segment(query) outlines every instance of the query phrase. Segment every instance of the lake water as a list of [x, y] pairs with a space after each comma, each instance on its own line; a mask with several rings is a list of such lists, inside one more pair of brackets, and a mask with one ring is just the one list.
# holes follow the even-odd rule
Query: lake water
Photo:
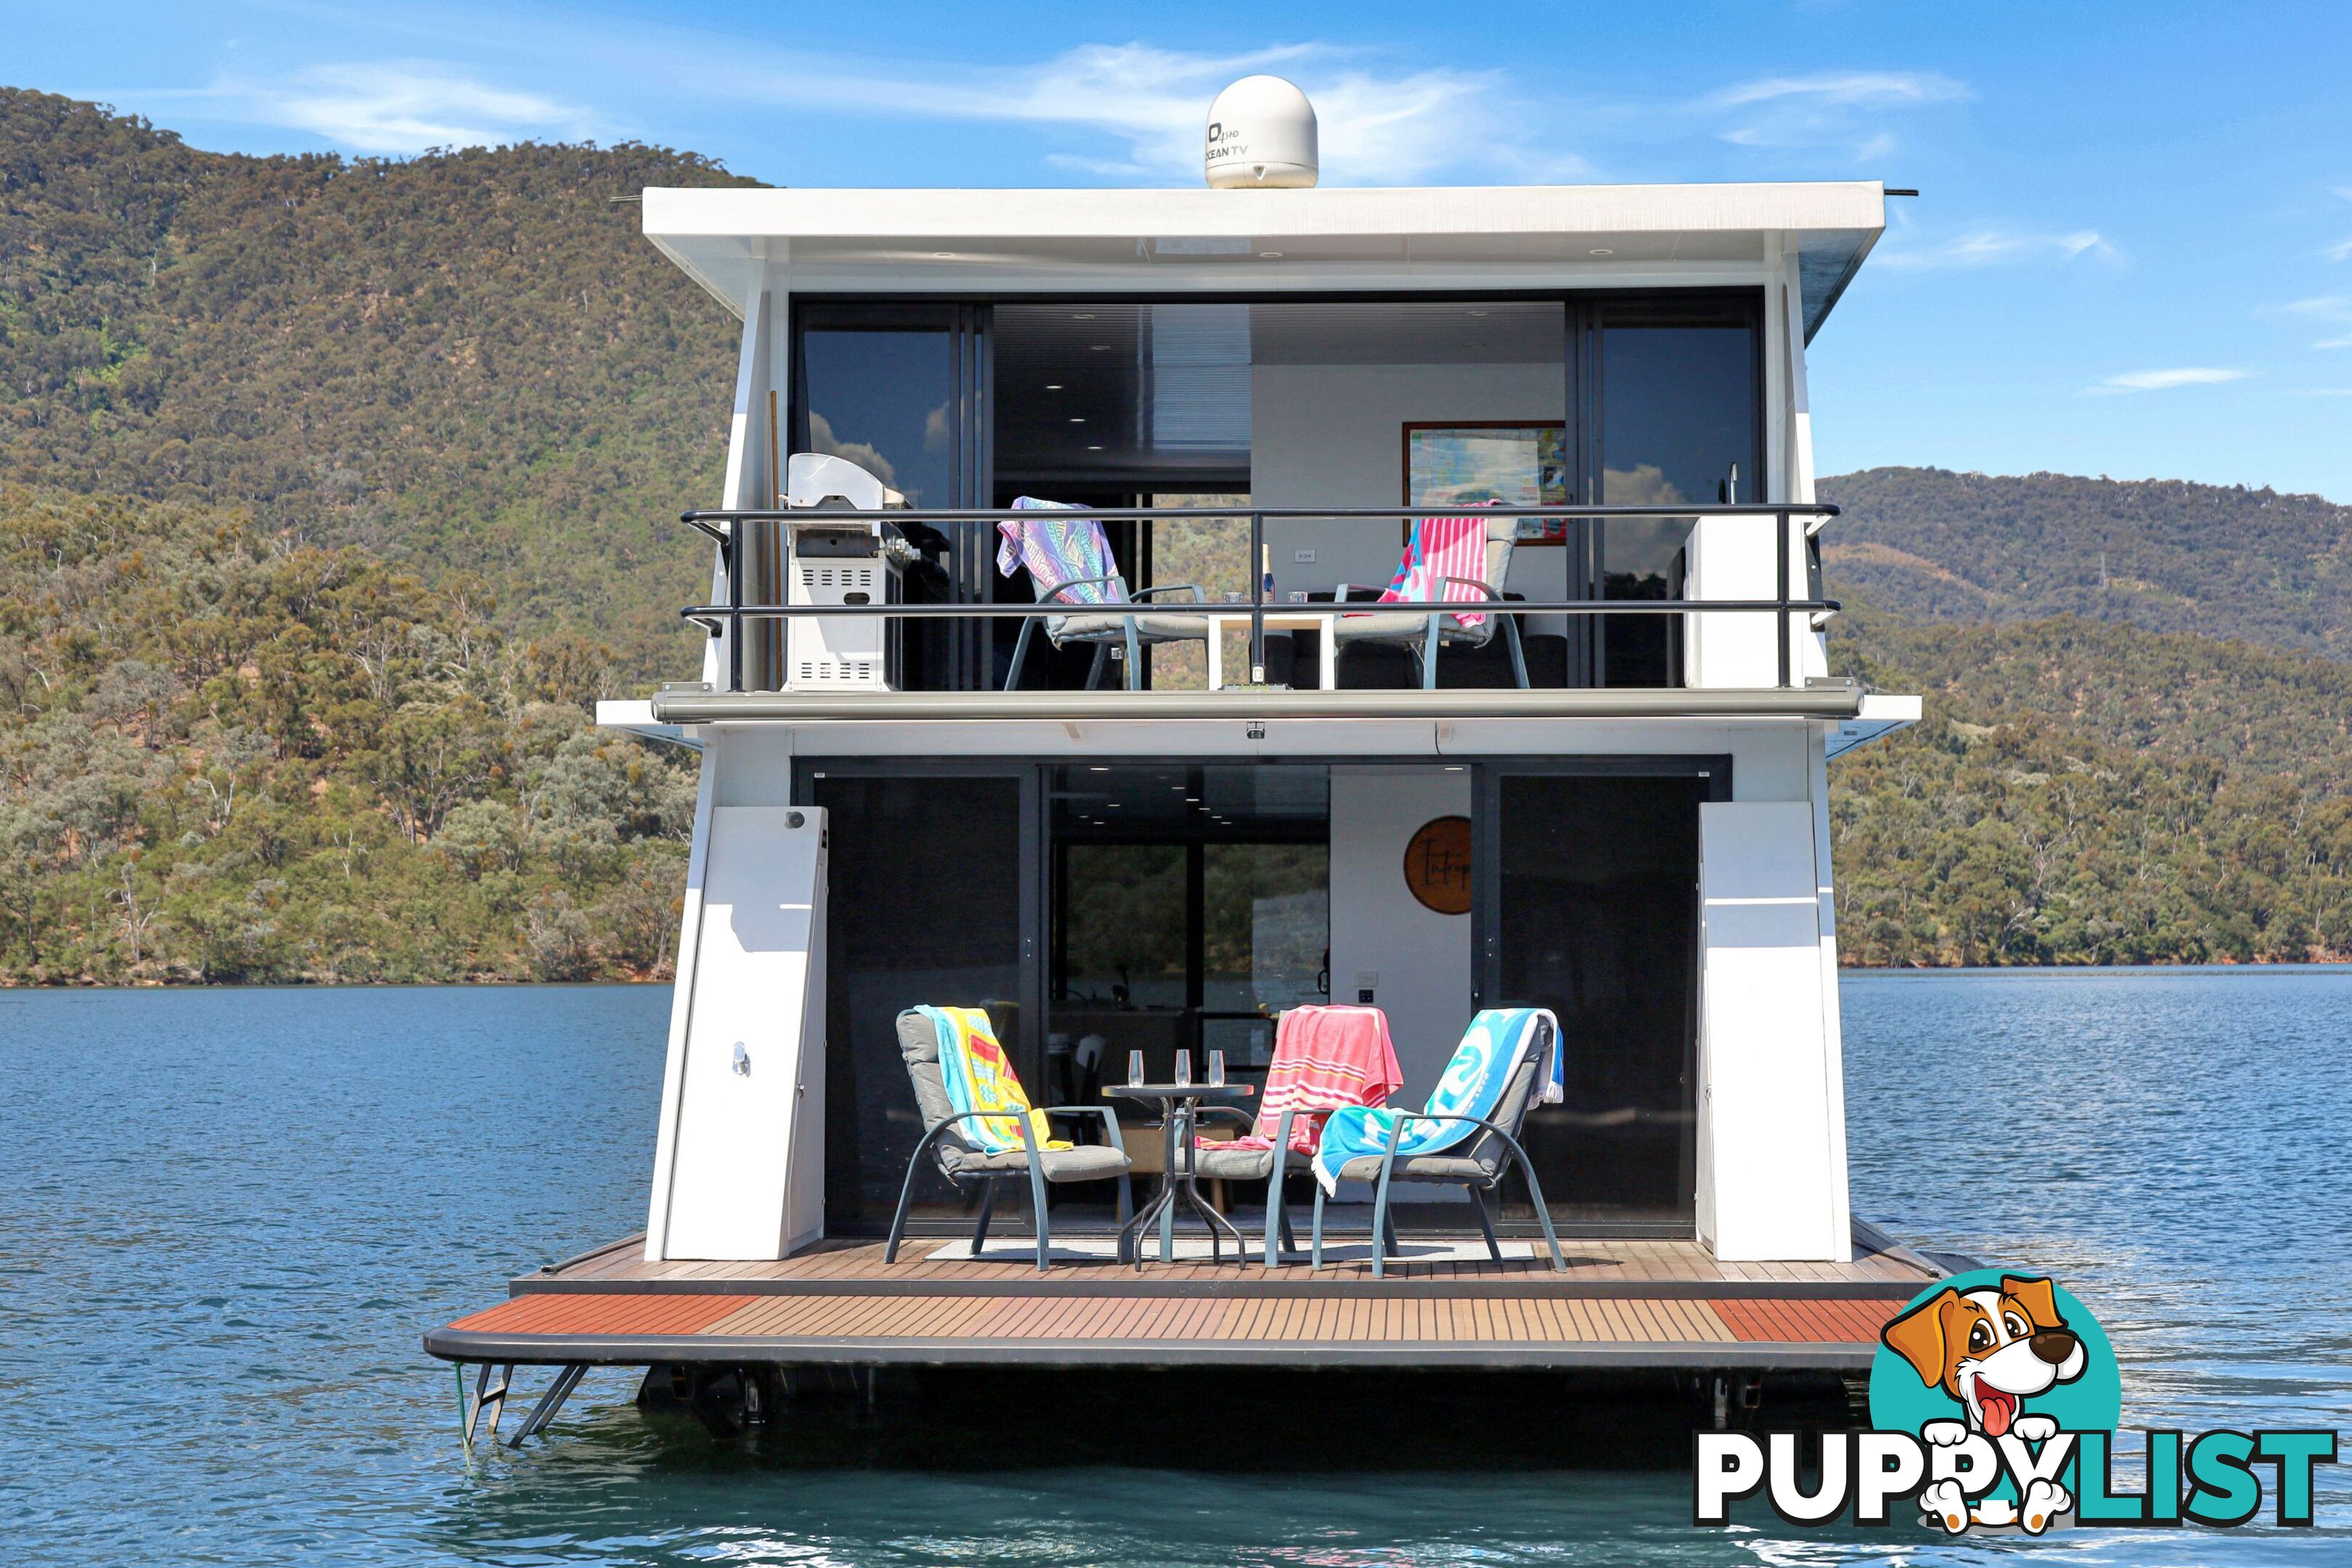
[[[666, 989], [0, 993], [0, 1561], [32, 1563], [1336, 1564], [1992, 1563], [2033, 1557], [2083, 1563], [2326, 1563], [2352, 1557], [2352, 1485], [2344, 1468], [2321, 1469], [2318, 1531], [2074, 1532], [2061, 1540], [1938, 1544], [1912, 1531], [1799, 1532], [1764, 1521], [1727, 1535], [1689, 1527], [1687, 1478], [1670, 1471], [1355, 1471], [1349, 1430], [1297, 1422], [1299, 1446], [1327, 1445], [1331, 1465], [1271, 1476], [1135, 1468], [990, 1468], [1025, 1414], [977, 1438], [971, 1471], [902, 1470], [835, 1463], [639, 1415], [630, 1373], [593, 1373], [544, 1444], [462, 1457], [451, 1373], [418, 1349], [422, 1329], [499, 1299], [505, 1277], [640, 1226], [667, 1005]], [[2344, 1171], [2352, 1114], [2352, 971], [2319, 970], [1850, 976], [1844, 991], [1854, 1208], [1912, 1242], [2053, 1272], [2099, 1313], [2123, 1358], [2128, 1426], [2352, 1426], [2352, 1201]], [[1238, 1378], [1202, 1421], [1265, 1420]]]

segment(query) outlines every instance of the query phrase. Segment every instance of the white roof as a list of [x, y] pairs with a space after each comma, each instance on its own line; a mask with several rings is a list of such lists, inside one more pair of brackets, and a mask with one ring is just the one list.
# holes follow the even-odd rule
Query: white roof
[[1809, 337], [1884, 227], [1884, 186], [1876, 182], [1712, 184], [1374, 188], [1239, 191], [1200, 189], [869, 190], [648, 187], [643, 194], [643, 230], [656, 246], [740, 315], [758, 278], [787, 290], [866, 293], [1260, 293], [1300, 290], [1593, 288], [1752, 280], [1775, 254], [1800, 258]]

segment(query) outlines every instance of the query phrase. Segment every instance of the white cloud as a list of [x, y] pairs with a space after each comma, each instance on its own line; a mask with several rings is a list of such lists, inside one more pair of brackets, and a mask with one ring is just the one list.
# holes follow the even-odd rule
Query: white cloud
[[1980, 268], [2039, 259], [2072, 260], [2087, 255], [2114, 264], [2122, 261], [2121, 252], [2095, 230], [2085, 229], [2063, 232], [2031, 231], [1984, 224], [1938, 240], [1923, 243], [1904, 239], [1875, 250], [1872, 261], [1878, 267], [1918, 270]]
[[1324, 170], [1336, 184], [1407, 181], [1463, 165], [1507, 163], [1518, 154], [1502, 74], [1437, 68], [1388, 75], [1350, 63], [1333, 47], [1309, 44], [1230, 54], [1191, 53], [1130, 44], [1082, 46], [1033, 65], [997, 68], [910, 67], [838, 60], [802, 60], [723, 68], [709, 88], [727, 96], [844, 112], [1024, 124], [1106, 133], [1127, 143], [1127, 158], [1049, 153], [1060, 165], [1108, 174], [1198, 174], [1207, 108], [1218, 90], [1240, 76], [1264, 71], [1296, 79], [1315, 101]]
[[2352, 258], [2352, 237], [2348, 237], [2326, 248], [2324, 253], [2330, 260], [2341, 262]]
[[1715, 95], [1715, 101], [1728, 107], [1795, 99], [1830, 104], [1874, 107], [1949, 100], [1967, 96], [1964, 85], [1935, 73], [1885, 72], [1851, 72], [1797, 77], [1769, 78], [1723, 89]]
[[454, 67], [425, 60], [321, 65], [297, 73], [278, 87], [223, 79], [199, 95], [255, 121], [309, 132], [341, 148], [366, 154], [412, 154], [428, 148], [488, 145], [530, 139], [582, 140], [597, 133], [593, 117], [583, 108], [536, 93], [492, 86]]
[[2210, 367], [2184, 367], [2131, 372], [2112, 376], [2095, 386], [2083, 389], [2086, 394], [2105, 395], [2168, 390], [2187, 386], [2214, 384], [2247, 379], [2254, 373], [2244, 370]]
[[2335, 321], [2352, 321], [2352, 295], [2329, 294], [2306, 298], [2290, 302], [2280, 308], [2285, 312]]
[[1737, 120], [1716, 132], [1724, 141], [1755, 148], [1843, 148], [1858, 163], [1885, 158], [1898, 147], [1898, 138], [1880, 121], [1888, 113], [1969, 97], [1965, 85], [1933, 72], [1875, 71], [1768, 78], [1724, 88], [1703, 101], [1704, 110]]
[[2345, 335], [2315, 341], [2312, 346], [2318, 350], [2328, 350], [2352, 348], [2352, 335]]

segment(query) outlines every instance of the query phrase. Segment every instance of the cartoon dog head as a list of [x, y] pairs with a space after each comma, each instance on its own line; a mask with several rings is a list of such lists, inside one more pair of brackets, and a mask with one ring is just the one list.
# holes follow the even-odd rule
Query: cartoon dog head
[[1949, 1287], [1885, 1325], [1884, 1343], [1905, 1358], [1927, 1386], [1941, 1388], [1966, 1409], [1969, 1428], [1997, 1438], [2011, 1430], [2024, 1399], [2081, 1376], [2086, 1362], [2084, 1345], [2061, 1317], [2049, 1279], [2003, 1276], [1998, 1288], [1961, 1292]]

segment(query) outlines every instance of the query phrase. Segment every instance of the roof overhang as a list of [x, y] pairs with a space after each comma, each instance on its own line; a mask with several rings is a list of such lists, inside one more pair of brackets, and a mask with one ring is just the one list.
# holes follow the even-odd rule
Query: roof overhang
[[1777, 259], [1796, 258], [1809, 340], [1885, 227], [1885, 187], [1874, 182], [1713, 184], [1208, 190], [883, 190], [646, 187], [643, 195], [643, 230], [657, 247], [740, 316], [757, 287], [807, 292], [985, 294], [1022, 293], [1262, 294], [1304, 291], [1648, 287], [1752, 280]]
[[1863, 698], [1853, 717], [1841, 721], [1826, 739], [1826, 755], [1832, 759], [1921, 721], [1925, 703], [1919, 695], [1873, 694]]

